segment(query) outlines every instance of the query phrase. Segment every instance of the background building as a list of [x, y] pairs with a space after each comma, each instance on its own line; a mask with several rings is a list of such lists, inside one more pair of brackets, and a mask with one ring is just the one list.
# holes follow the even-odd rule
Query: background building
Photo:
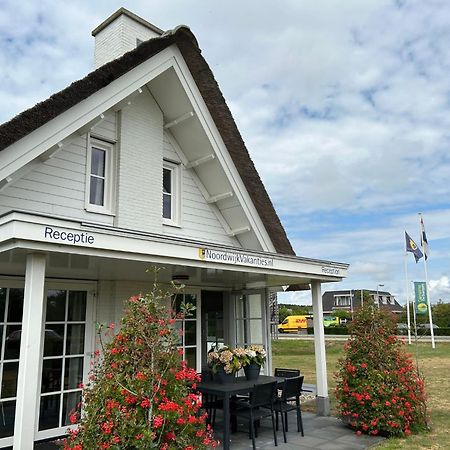
[[[355, 290], [350, 290], [328, 291], [324, 293], [322, 297], [324, 314], [332, 314], [335, 310], [353, 311], [361, 306], [361, 290], [357, 289]], [[368, 298], [381, 307], [397, 314], [403, 312], [403, 308], [396, 300], [394, 296], [389, 291], [380, 291], [363, 289], [364, 294], [363, 299]]]

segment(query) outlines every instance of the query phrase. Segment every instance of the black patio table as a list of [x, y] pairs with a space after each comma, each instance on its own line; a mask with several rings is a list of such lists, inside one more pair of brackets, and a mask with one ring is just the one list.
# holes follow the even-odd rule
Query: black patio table
[[245, 377], [237, 377], [234, 382], [221, 384], [215, 381], [203, 381], [197, 384], [197, 390], [204, 394], [217, 396], [223, 399], [223, 416], [224, 420], [223, 439], [223, 449], [228, 450], [230, 447], [230, 397], [240, 394], [246, 394], [251, 392], [255, 384], [263, 384], [276, 381], [280, 386], [284, 381], [284, 377], [278, 377], [261, 375], [255, 380], [248, 381]]

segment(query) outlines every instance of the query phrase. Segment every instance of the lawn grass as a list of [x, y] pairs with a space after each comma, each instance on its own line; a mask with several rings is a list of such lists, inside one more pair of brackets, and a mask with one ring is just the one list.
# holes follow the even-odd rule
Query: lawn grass
[[[413, 450], [426, 449], [450, 449], [450, 342], [436, 343], [436, 348], [432, 349], [430, 343], [420, 343], [417, 347], [417, 351], [419, 367], [425, 378], [425, 383], [431, 422], [431, 432], [417, 435], [402, 439], [388, 439], [376, 449], [392, 450], [403, 449]], [[280, 340], [272, 341], [273, 359], [273, 367], [299, 368], [305, 376], [304, 383], [316, 384], [314, 345], [313, 341], [295, 340]], [[328, 380], [332, 411], [335, 411], [335, 402], [333, 392], [335, 385], [333, 374], [336, 370], [338, 358], [343, 355], [343, 341], [326, 341]], [[415, 354], [416, 345], [406, 346], [409, 353]], [[314, 405], [306, 404], [304, 410], [314, 410]]]

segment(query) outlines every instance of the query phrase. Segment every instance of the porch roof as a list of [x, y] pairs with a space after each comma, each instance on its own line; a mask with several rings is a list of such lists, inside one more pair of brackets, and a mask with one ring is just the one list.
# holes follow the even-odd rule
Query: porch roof
[[13, 212], [0, 217], [0, 266], [4, 274], [16, 274], [24, 264], [26, 252], [41, 251], [49, 255], [46, 273], [47, 277], [57, 277], [87, 279], [101, 279], [148, 280], [145, 269], [153, 265], [166, 268], [162, 275], [165, 282], [178, 277], [185, 278], [184, 283], [191, 286], [212, 287], [222, 287], [232, 289], [271, 288], [282, 291], [282, 286], [297, 285], [304, 289], [311, 281], [330, 282], [339, 281], [347, 275], [348, 264], [273, 253], [251, 251], [204, 242], [140, 232], [91, 223], [79, 222], [20, 212]]

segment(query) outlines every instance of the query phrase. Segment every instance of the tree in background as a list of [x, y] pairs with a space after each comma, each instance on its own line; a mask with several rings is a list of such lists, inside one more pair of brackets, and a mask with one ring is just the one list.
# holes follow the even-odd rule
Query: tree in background
[[194, 369], [188, 368], [177, 348], [179, 336], [174, 330], [175, 319], [164, 306], [171, 298], [171, 293], [163, 289], [155, 282], [149, 295], [131, 297], [126, 303], [126, 310], [117, 335], [112, 334], [113, 325], [108, 326], [112, 341], [105, 345], [101, 361], [97, 362], [91, 375], [89, 385], [83, 389], [83, 412], [74, 412], [71, 416], [71, 423], [79, 422], [78, 427], [70, 430], [63, 449], [70, 450], [113, 449], [117, 450], [152, 449], [176, 449], [193, 450], [215, 446], [210, 430], [205, 425], [206, 414], [200, 415], [200, 397], [195, 391], [195, 384], [200, 380]]
[[391, 314], [368, 303], [355, 313], [353, 322], [349, 325], [350, 337], [345, 346], [345, 355], [339, 361], [336, 374], [337, 384], [335, 392], [338, 405], [338, 415], [359, 433], [391, 435], [401, 435], [427, 429], [427, 420], [424, 381], [411, 359], [406, 353], [404, 343], [396, 338], [396, 321]]
[[[363, 298], [362, 306], [369, 304], [373, 305], [374, 304], [374, 300], [372, 296], [369, 291], [363, 290], [362, 291], [362, 300]], [[361, 290], [355, 290], [353, 291], [355, 302], [360, 308], [361, 306]]]
[[450, 328], [450, 303], [445, 303], [440, 299], [436, 305], [432, 306], [432, 311], [433, 323], [440, 327], [444, 327]]

